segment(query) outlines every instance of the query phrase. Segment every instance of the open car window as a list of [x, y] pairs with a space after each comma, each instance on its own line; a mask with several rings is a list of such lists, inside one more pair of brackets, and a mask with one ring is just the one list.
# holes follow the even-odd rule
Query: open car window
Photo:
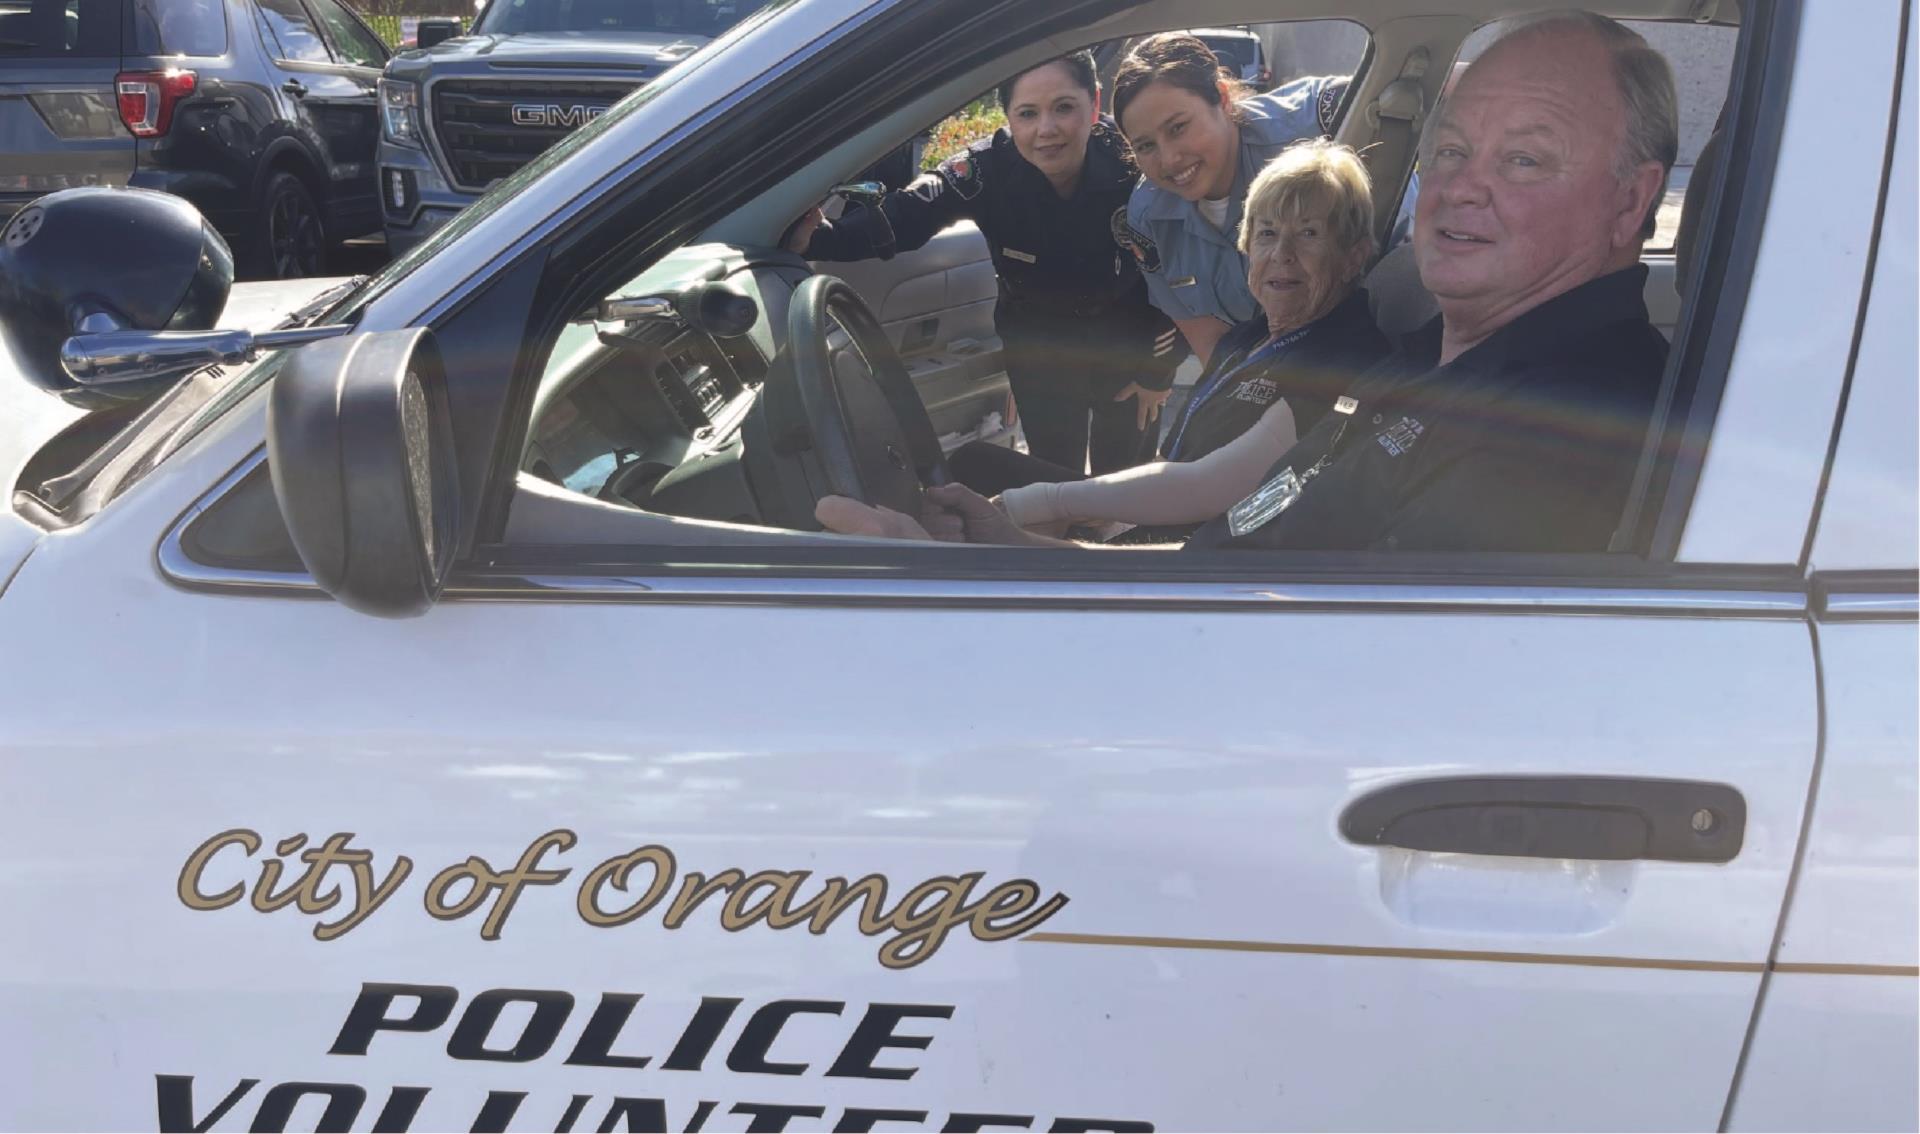
[[[555, 340], [533, 399], [518, 472], [525, 506], [508, 532], [509, 541], [645, 545], [662, 520], [724, 525], [813, 542], [822, 537], [813, 507], [833, 483], [813, 451], [792, 370], [799, 345], [790, 339], [792, 298], [812, 274], [848, 279], [902, 359], [946, 457], [964, 445], [986, 443], [1017, 452], [1029, 448], [1019, 402], [1006, 383], [1006, 339], [993, 320], [1005, 307], [1006, 250], [984, 237], [971, 215], [957, 215], [935, 238], [884, 261], [806, 263], [775, 246], [734, 242], [686, 246], [598, 294], [594, 302], [651, 295], [666, 299], [704, 281], [723, 280], [751, 299], [757, 312], [750, 332], [729, 338], [703, 333], [668, 304], [654, 315], [595, 321], [575, 318]], [[1733, 28], [1652, 25], [1649, 38], [1683, 78], [1682, 162], [1662, 214], [1660, 237], [1648, 245], [1644, 299], [1656, 333], [1670, 339], [1679, 317], [1679, 283], [1661, 248], [1670, 244], [1692, 159], [1704, 141], [1697, 123], [1727, 88]], [[1299, 75], [1358, 71], [1369, 50], [1364, 27], [1333, 20], [1200, 30], [1259, 45], [1280, 88]], [[1396, 332], [1420, 325], [1434, 312], [1405, 248], [1383, 260], [1365, 280], [1375, 318]], [[983, 151], [986, 139], [950, 139], [924, 159], [922, 195], [956, 192], [952, 160]], [[1196, 358], [1181, 369], [1158, 443], [1195, 408], [1204, 370]], [[1129, 527], [1162, 537], [1153, 524], [1048, 521], [1046, 532], [1126, 542]], [[1446, 47], [1465, 63], [1483, 50], [1488, 28]], [[984, 99], [968, 105], [963, 119], [983, 130], [998, 123]], [[1342, 137], [1365, 143], [1366, 120], [1336, 121]], [[595, 506], [547, 527], [573, 497]], [[858, 354], [841, 342], [826, 347], [836, 367]], [[1175, 543], [1196, 528], [1190, 523], [1169, 529]], [[1358, 380], [1365, 367], [1355, 366], [1341, 381]], [[1396, 230], [1404, 238], [1411, 209]], [[844, 194], [828, 213], [845, 208]]]

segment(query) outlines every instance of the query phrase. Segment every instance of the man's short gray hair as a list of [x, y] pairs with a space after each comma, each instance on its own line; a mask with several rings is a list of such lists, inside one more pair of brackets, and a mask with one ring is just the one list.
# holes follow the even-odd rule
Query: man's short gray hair
[[1509, 23], [1497, 43], [1519, 36], [1562, 25], [1571, 25], [1593, 32], [1610, 51], [1626, 114], [1625, 142], [1615, 164], [1615, 175], [1624, 183], [1643, 162], [1658, 162], [1663, 171], [1660, 187], [1648, 209], [1641, 235], [1650, 239], [1656, 232], [1657, 214], [1680, 149], [1676, 85], [1670, 63], [1638, 34], [1617, 21], [1586, 10], [1564, 9], [1519, 17]]

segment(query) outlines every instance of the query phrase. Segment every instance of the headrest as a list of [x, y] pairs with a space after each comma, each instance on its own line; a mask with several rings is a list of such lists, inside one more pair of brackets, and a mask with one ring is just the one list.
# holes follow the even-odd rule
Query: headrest
[[1695, 160], [1685, 192], [1675, 238], [1675, 287], [1682, 297], [1686, 295], [1700, 256], [1699, 245], [1701, 216], [1717, 168], [1722, 158], [1726, 111], [1723, 107], [1720, 117]]
[[1414, 258], [1412, 241], [1406, 241], [1393, 248], [1376, 264], [1364, 281], [1376, 324], [1391, 340], [1409, 334], [1430, 322], [1439, 312], [1437, 303], [1421, 282]]

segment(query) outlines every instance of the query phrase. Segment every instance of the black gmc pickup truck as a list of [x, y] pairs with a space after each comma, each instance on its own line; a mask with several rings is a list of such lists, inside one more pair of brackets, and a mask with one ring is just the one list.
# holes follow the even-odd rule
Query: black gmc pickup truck
[[381, 139], [379, 148], [380, 192], [387, 241], [395, 255], [405, 252], [496, 181], [518, 169], [571, 130], [603, 114], [615, 101], [658, 76], [759, 7], [767, 0], [488, 0], [468, 34], [436, 42], [436, 22], [422, 23], [420, 48], [396, 54], [380, 79]]

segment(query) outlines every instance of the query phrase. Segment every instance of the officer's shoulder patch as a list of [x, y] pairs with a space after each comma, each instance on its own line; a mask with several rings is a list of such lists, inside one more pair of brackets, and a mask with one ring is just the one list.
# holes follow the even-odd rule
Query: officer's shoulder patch
[[1110, 224], [1112, 236], [1116, 244], [1131, 253], [1143, 271], [1151, 273], [1158, 273], [1163, 265], [1155, 241], [1129, 223], [1127, 206], [1120, 206], [1112, 215]]
[[962, 199], [971, 200], [979, 194], [984, 186], [983, 154], [970, 149], [947, 159], [939, 165], [939, 172], [946, 182]]

